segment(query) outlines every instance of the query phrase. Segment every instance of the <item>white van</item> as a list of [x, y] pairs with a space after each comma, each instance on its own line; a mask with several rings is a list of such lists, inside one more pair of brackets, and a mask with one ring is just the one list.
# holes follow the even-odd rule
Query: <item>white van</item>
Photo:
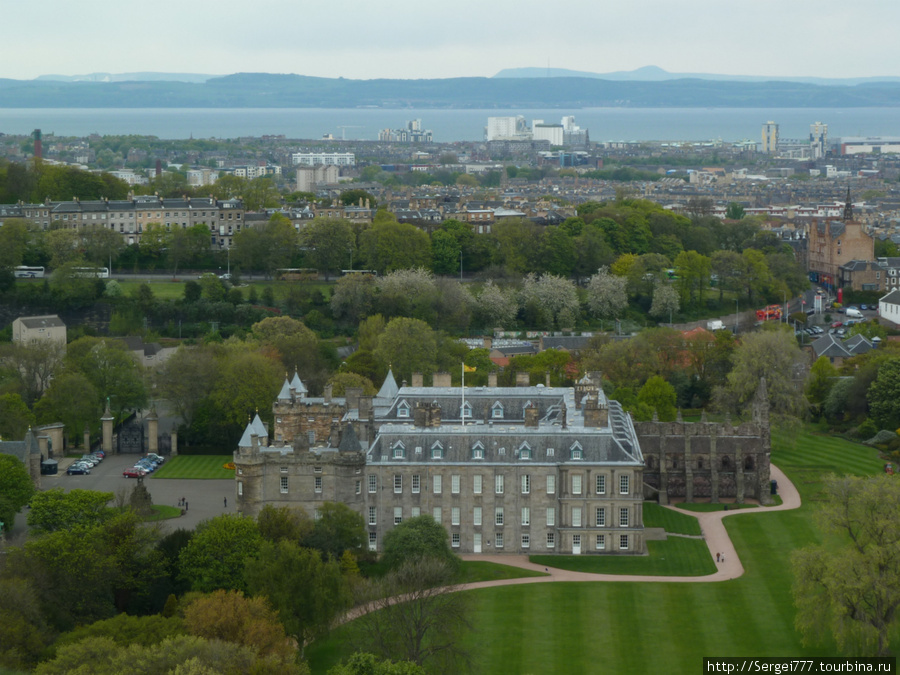
[[850, 318], [861, 319], [863, 318], [863, 314], [858, 309], [850, 308], [846, 308], [846, 316]]

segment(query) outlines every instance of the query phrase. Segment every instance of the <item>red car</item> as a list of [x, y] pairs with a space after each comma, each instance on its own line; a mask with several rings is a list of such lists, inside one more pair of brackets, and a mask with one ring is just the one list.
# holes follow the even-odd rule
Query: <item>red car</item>
[[123, 472], [123, 477], [130, 478], [136, 478], [145, 476], [146, 472], [140, 470], [135, 468], [127, 469]]

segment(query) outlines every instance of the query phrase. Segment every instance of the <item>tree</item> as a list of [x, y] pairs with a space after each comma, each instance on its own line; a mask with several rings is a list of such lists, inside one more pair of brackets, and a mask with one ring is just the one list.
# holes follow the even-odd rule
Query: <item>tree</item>
[[40, 424], [62, 422], [70, 439], [77, 439], [86, 426], [96, 429], [102, 410], [99, 393], [87, 377], [78, 372], [69, 372], [61, 375], [54, 380], [43, 396], [34, 406], [34, 412]]
[[474, 326], [482, 328], [496, 328], [509, 329], [515, 324], [518, 306], [513, 293], [495, 284], [492, 280], [488, 280], [483, 286], [475, 301]]
[[372, 381], [368, 378], [353, 372], [339, 372], [332, 376], [328, 382], [332, 387], [332, 396], [345, 397], [348, 388], [359, 388], [363, 390], [363, 395], [370, 395], [374, 396], [378, 390]]
[[441, 275], [452, 275], [461, 272], [461, 260], [462, 248], [460, 242], [450, 233], [442, 229], [434, 231], [431, 238], [432, 268], [435, 273]]
[[0, 532], [12, 530], [16, 514], [31, 500], [35, 492], [34, 484], [27, 469], [16, 456], [5, 454], [0, 454], [0, 520], [3, 524]]
[[832, 365], [828, 357], [822, 356], [817, 359], [810, 369], [809, 375], [806, 386], [806, 395], [810, 403], [821, 406], [826, 401], [831, 390], [835, 383], [838, 373], [837, 369]]
[[599, 268], [596, 274], [592, 276], [588, 284], [588, 306], [593, 314], [601, 318], [617, 318], [628, 305], [627, 288], [627, 279], [623, 276], [611, 275], [607, 267]]
[[192, 590], [211, 592], [218, 589], [235, 590], [245, 590], [243, 567], [245, 559], [257, 557], [263, 540], [255, 521], [237, 515], [225, 514], [200, 523], [190, 541], [181, 552], [179, 559], [182, 576], [191, 583]]
[[120, 341], [111, 341], [90, 337], [84, 337], [69, 343], [65, 361], [70, 368], [83, 374], [91, 382], [101, 399], [109, 401], [111, 410], [117, 418], [121, 418], [125, 412], [141, 408], [147, 403], [147, 392], [143, 376], [142, 368]]
[[867, 398], [871, 414], [881, 428], [894, 430], [900, 427], [900, 359], [895, 358], [886, 361], [880, 365], [876, 379], [868, 389]]
[[438, 294], [435, 279], [431, 272], [423, 268], [394, 270], [377, 280], [378, 295], [376, 301], [379, 312], [386, 317], [407, 316], [430, 322], [436, 317], [435, 306]]
[[675, 267], [678, 278], [677, 283], [682, 290], [682, 301], [686, 303], [693, 303], [696, 294], [700, 303], [704, 301], [704, 292], [708, 284], [711, 267], [711, 262], [709, 258], [694, 251], [683, 251], [675, 258]]
[[886, 656], [890, 654], [890, 637], [895, 633], [900, 615], [900, 527], [896, 517], [900, 504], [900, 486], [892, 476], [881, 475], [873, 477], [833, 476], [824, 483], [825, 502], [815, 515], [824, 531], [843, 535], [839, 541], [800, 549], [791, 556], [794, 575], [793, 594], [798, 611], [795, 622], [806, 642], [818, 642], [826, 636], [833, 637], [843, 653], [866, 656]]
[[763, 293], [768, 285], [770, 280], [769, 270], [763, 253], [755, 249], [745, 249], [742, 254], [742, 263], [741, 271], [744, 287], [747, 293], [748, 301], [751, 305], [754, 303], [754, 297]]
[[344, 504], [336, 502], [325, 502], [319, 509], [318, 517], [315, 521], [313, 529], [303, 540], [303, 546], [316, 549], [332, 559], [339, 559], [343, 553], [348, 551], [358, 557], [364, 552], [367, 538], [363, 516]]
[[65, 354], [65, 346], [53, 340], [28, 344], [16, 343], [0, 345], [0, 363], [8, 367], [19, 378], [24, 401], [28, 404], [32, 404], [45, 392], [54, 376], [57, 375]]
[[0, 268], [11, 269], [21, 264], [29, 241], [28, 223], [24, 220], [14, 219], [4, 219], [3, 225], [0, 229]]
[[229, 352], [219, 362], [219, 374], [208, 400], [215, 408], [214, 420], [216, 424], [229, 426], [232, 432], [241, 430], [246, 424], [248, 415], [257, 410], [266, 410], [277, 395], [284, 376], [284, 371], [278, 362], [260, 353], [249, 351], [244, 347], [240, 346]]
[[744, 409], [752, 400], [759, 386], [760, 379], [765, 378], [770, 411], [776, 415], [801, 416], [805, 411], [806, 406], [802, 391], [804, 357], [791, 331], [774, 325], [772, 329], [745, 335], [734, 352], [734, 366], [727, 378], [727, 385], [718, 392], [718, 399], [722, 406], [735, 412]]
[[351, 603], [351, 594], [337, 560], [324, 560], [318, 551], [302, 548], [296, 542], [282, 540], [277, 543], [266, 542], [262, 547], [258, 556], [247, 560], [244, 571], [248, 587], [253, 595], [265, 595], [277, 612], [287, 633], [296, 639], [302, 655], [307, 642], [317, 636], [324, 634]]
[[[454, 673], [464, 670], [468, 656], [460, 644], [464, 633], [469, 627], [467, 594], [453, 592], [451, 587], [457, 571], [446, 560], [441, 558], [410, 559], [387, 574], [379, 581], [372, 584], [370, 592], [374, 598], [368, 607], [372, 609], [354, 622], [355, 640], [359, 649], [372, 652], [384, 658], [400, 658], [414, 663], [433, 673]], [[402, 596], [403, 602], [395, 601]]]
[[671, 316], [679, 311], [680, 305], [678, 295], [672, 286], [664, 282], [660, 282], [655, 286], [652, 303], [649, 314], [660, 319]]
[[330, 669], [327, 675], [427, 675], [426, 671], [421, 667], [409, 661], [401, 661], [395, 662], [388, 659], [380, 660], [372, 653], [356, 652], [346, 661]]
[[[309, 265], [325, 273], [327, 280], [329, 271], [336, 274], [343, 269], [351, 269], [354, 256], [356, 249], [355, 236], [350, 224], [342, 219], [322, 219], [316, 218], [301, 231], [301, 246], [306, 248], [305, 257]], [[349, 275], [353, 277], [358, 275]]]
[[261, 510], [257, 517], [257, 523], [260, 534], [265, 540], [275, 543], [282, 540], [292, 541], [298, 543], [310, 535], [314, 526], [313, 521], [303, 509], [286, 507], [276, 507], [267, 503]]
[[431, 248], [429, 239], [427, 234], [413, 225], [406, 223], [399, 223], [392, 219], [375, 222], [360, 235], [360, 251], [367, 268], [383, 273], [403, 269], [428, 266], [431, 260]]
[[82, 245], [86, 259], [96, 265], [105, 266], [117, 258], [125, 248], [125, 243], [122, 235], [114, 230], [101, 226], [92, 226], [81, 231]]
[[745, 214], [744, 206], [737, 202], [731, 202], [727, 205], [726, 210], [725, 217], [730, 220], [739, 220], [743, 218]]
[[34, 494], [28, 516], [29, 527], [36, 532], [51, 532], [70, 529], [79, 526], [92, 526], [100, 523], [111, 516], [112, 512], [108, 505], [113, 498], [113, 493], [76, 489], [65, 492], [60, 486]]
[[364, 274], [349, 274], [338, 280], [332, 293], [330, 304], [334, 318], [346, 320], [350, 324], [355, 325], [372, 313], [376, 288], [376, 281], [374, 275]]
[[22, 578], [0, 578], [0, 597], [4, 597], [0, 608], [0, 628], [3, 638], [0, 648], [0, 666], [17, 671], [30, 671], [36, 664], [42, 652], [52, 640], [53, 635], [42, 614], [38, 596], [31, 582]]
[[98, 296], [97, 288], [98, 280], [87, 277], [76, 269], [79, 265], [79, 262], [69, 261], [56, 268], [52, 274], [49, 283], [50, 290], [55, 300], [66, 305], [70, 308], [79, 308], [92, 304]]
[[249, 647], [262, 656], [275, 655], [282, 659], [289, 659], [295, 651], [288, 641], [284, 628], [279, 621], [277, 614], [263, 597], [246, 597], [239, 591], [217, 590], [208, 595], [195, 598], [184, 609], [184, 625], [189, 633], [210, 640], [220, 640]]
[[396, 376], [409, 381], [413, 372], [433, 373], [437, 358], [437, 341], [433, 330], [422, 320], [398, 317], [390, 320], [379, 339], [374, 354], [383, 364], [393, 369]]
[[450, 569], [459, 569], [459, 559], [453, 552], [449, 545], [449, 537], [447, 531], [429, 515], [421, 515], [404, 521], [399, 525], [389, 531], [385, 536], [382, 563], [390, 569], [396, 569], [406, 563], [424, 558], [434, 558], [444, 561]]
[[218, 360], [212, 349], [203, 347], [187, 347], [183, 345], [160, 367], [160, 376], [158, 380], [161, 394], [173, 405], [174, 409], [188, 427], [191, 426], [199, 406], [214, 390], [220, 365]]
[[18, 393], [8, 393], [0, 395], [0, 438], [11, 440], [23, 439], [28, 429], [36, 424], [36, 418]]
[[168, 260], [173, 268], [173, 276], [177, 276], [177, 270], [180, 265], [191, 265], [203, 253], [208, 250], [210, 237], [208, 226], [201, 224], [197, 224], [186, 228], [174, 228], [168, 241]]
[[319, 341], [315, 333], [302, 322], [290, 317], [269, 317], [253, 325], [251, 334], [265, 347], [274, 349], [285, 371], [297, 371], [305, 383], [321, 386], [327, 378], [329, 368], [319, 347]]
[[551, 274], [545, 274], [538, 277], [533, 273], [527, 275], [524, 279], [521, 293], [522, 303], [527, 316], [530, 312], [535, 320], [552, 328], [554, 324], [561, 328], [572, 328], [579, 314], [580, 306], [576, 288], [570, 280]]
[[650, 410], [655, 410], [660, 421], [674, 421], [676, 410], [676, 393], [674, 388], [660, 376], [656, 375], [649, 378], [638, 393], [638, 402], [648, 406]]

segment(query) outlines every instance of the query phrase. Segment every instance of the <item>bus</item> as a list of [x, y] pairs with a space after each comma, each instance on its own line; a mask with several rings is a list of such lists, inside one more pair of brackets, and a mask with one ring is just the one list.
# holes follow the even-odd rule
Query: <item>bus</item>
[[78, 277], [108, 279], [110, 275], [109, 272], [109, 268], [105, 267], [75, 267], [73, 270], [73, 274]]
[[770, 305], [762, 309], [756, 311], [757, 320], [760, 321], [777, 320], [781, 320], [784, 311], [780, 305]]
[[14, 276], [17, 278], [43, 278], [45, 275], [45, 268], [42, 266], [16, 266], [14, 269]]

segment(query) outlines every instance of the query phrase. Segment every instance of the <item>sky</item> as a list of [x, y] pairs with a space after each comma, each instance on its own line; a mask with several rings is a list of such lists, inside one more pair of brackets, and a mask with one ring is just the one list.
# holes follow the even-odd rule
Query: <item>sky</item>
[[3, 0], [4, 34], [0, 49], [0, 78], [27, 79], [46, 74], [78, 75], [97, 72], [122, 73], [147, 71], [216, 74], [263, 72], [357, 79], [396, 78], [404, 79], [491, 76], [505, 68], [547, 66], [602, 73], [654, 65], [672, 72], [699, 72], [744, 75], [844, 77], [900, 76], [900, 43], [894, 34], [900, 22], [900, 3], [895, 0], [645, 0], [568, 0], [561, 2], [526, 0], [317, 0], [156, 0], [149, 2], [105, 0]]

